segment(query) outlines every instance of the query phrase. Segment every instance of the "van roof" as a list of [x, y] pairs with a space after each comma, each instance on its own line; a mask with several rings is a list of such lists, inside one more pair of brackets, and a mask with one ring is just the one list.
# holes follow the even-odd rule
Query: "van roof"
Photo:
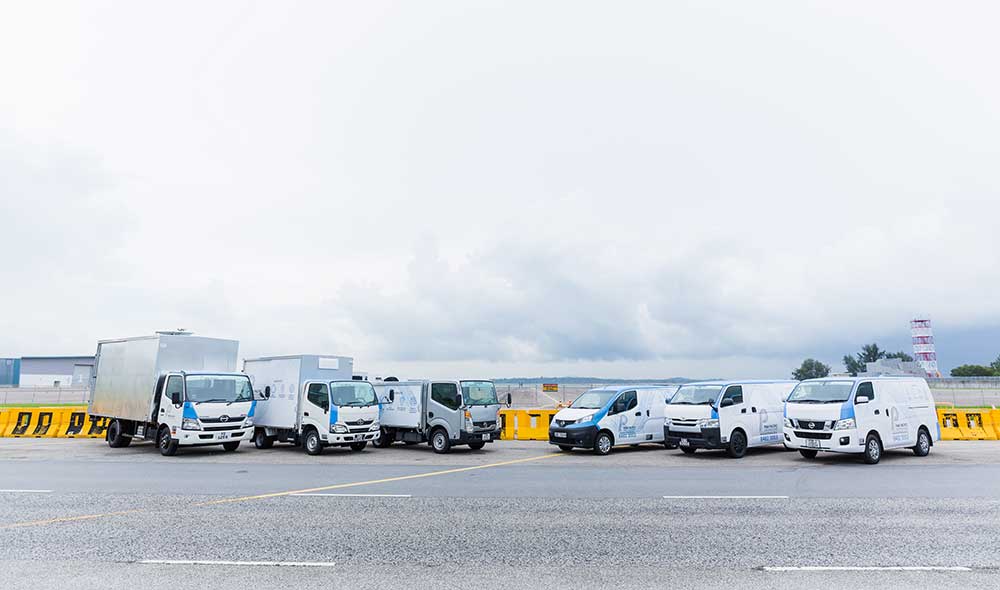
[[682, 386], [697, 385], [697, 386], [712, 385], [725, 386], [729, 385], [760, 384], [784, 384], [799, 383], [795, 380], [716, 380], [712, 381], [707, 381], [693, 382], [682, 384]]
[[831, 377], [819, 378], [806, 380], [805, 382], [841, 381], [859, 382], [862, 381], [881, 381], [916, 380], [925, 381], [925, 378], [919, 376], [901, 375], [880, 375], [878, 376], [853, 376]]
[[679, 384], [664, 384], [660, 385], [650, 384], [644, 384], [640, 385], [606, 385], [590, 389], [589, 391], [611, 391], [620, 392], [628, 390], [640, 390], [661, 389], [673, 387], [675, 388], [679, 386]]

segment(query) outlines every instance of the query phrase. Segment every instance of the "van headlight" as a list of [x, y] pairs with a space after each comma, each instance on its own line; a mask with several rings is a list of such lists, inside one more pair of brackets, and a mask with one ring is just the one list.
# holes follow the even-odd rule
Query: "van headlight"
[[708, 428], [719, 428], [719, 419], [700, 419], [698, 422], [698, 427], [703, 429]]
[[374, 421], [376, 422], [373, 422], [369, 429], [371, 431], [376, 431], [380, 429], [380, 424], [378, 421]]
[[595, 414], [590, 414], [582, 417], [578, 419], [573, 422], [575, 424], [579, 424], [591, 421], [593, 418]]
[[785, 418], [784, 421], [784, 425], [789, 428], [793, 428], [794, 427], [791, 419], [787, 418]]
[[854, 418], [845, 419], [839, 420], [835, 423], [834, 430], [847, 430], [856, 428], [856, 423]]
[[182, 430], [204, 430], [200, 423], [198, 419], [194, 418], [182, 418]]
[[330, 433], [347, 433], [348, 429], [346, 425], [340, 424], [332, 424], [330, 427]]

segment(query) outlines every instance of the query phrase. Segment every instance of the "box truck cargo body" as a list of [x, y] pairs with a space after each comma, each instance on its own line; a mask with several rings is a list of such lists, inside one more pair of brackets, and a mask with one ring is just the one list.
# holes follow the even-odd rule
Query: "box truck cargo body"
[[309, 454], [320, 454], [325, 446], [347, 446], [356, 451], [364, 449], [369, 442], [377, 441], [380, 435], [379, 406], [373, 386], [366, 381], [354, 380], [353, 359], [347, 356], [295, 355], [249, 359], [244, 362], [244, 372], [250, 377], [259, 403], [255, 418], [254, 443], [260, 449], [270, 448], [275, 441], [301, 444]]
[[251, 437], [255, 404], [249, 379], [236, 371], [238, 341], [200, 337], [177, 331], [150, 336], [100, 341], [97, 350], [88, 406], [89, 414], [110, 418], [106, 439], [111, 447], [126, 447], [134, 440], [155, 440], [163, 455], [172, 455], [182, 446], [222, 445], [228, 451], [236, 450], [241, 442]]
[[428, 442], [436, 453], [447, 453], [453, 445], [467, 445], [474, 449], [479, 449], [499, 438], [501, 425], [499, 418], [500, 405], [493, 382], [485, 380], [416, 380], [418, 381], [380, 382], [374, 384], [383, 407], [381, 440], [375, 446], [386, 447], [397, 441], [413, 444]]

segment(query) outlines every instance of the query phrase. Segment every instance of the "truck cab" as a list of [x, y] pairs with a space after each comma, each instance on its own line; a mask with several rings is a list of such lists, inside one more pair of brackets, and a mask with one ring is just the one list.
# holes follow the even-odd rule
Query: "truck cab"
[[308, 454], [320, 454], [325, 446], [347, 446], [356, 451], [363, 450], [369, 442], [376, 441], [380, 436], [380, 407], [373, 387], [367, 381], [306, 381], [303, 385], [303, 393], [298, 431], [302, 444]]
[[[162, 375], [159, 381], [160, 385], [152, 422], [159, 426], [156, 440], [161, 452], [168, 455], [175, 453], [178, 447], [183, 446], [222, 444], [226, 450], [235, 450], [243, 440], [250, 440], [253, 428], [256, 405], [249, 380], [245, 375], [237, 373], [196, 373], [179, 372]], [[138, 436], [144, 435], [143, 426], [138, 426]]]

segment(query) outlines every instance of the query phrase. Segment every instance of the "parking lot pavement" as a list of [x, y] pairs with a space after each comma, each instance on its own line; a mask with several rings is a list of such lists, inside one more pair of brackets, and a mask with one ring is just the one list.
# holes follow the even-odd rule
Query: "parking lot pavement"
[[97, 588], [127, 580], [179, 588], [218, 587], [236, 580], [254, 587], [309, 583], [366, 588], [430, 585], [493, 588], [587, 585], [618, 588], [752, 586], [780, 588], [827, 587], [1000, 587], [1000, 557], [995, 532], [1000, 525], [1000, 442], [941, 442], [927, 459], [906, 452], [890, 453], [880, 465], [868, 466], [849, 456], [806, 461], [796, 453], [760, 450], [737, 462], [717, 453], [683, 454], [656, 448], [622, 449], [605, 458], [581, 452], [565, 454], [542, 442], [499, 442], [481, 451], [462, 450], [438, 456], [424, 446], [307, 455], [291, 447], [230, 452], [200, 450], [165, 459], [149, 445], [110, 450], [102, 441], [0, 439], [0, 588]]

